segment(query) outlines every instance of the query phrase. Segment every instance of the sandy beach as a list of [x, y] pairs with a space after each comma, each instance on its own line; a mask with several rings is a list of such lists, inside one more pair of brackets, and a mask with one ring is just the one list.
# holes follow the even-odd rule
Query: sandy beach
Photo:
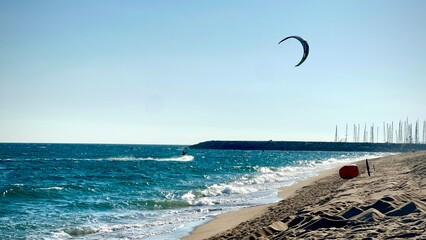
[[341, 179], [338, 175], [338, 168], [333, 169], [322, 172], [317, 176], [291, 186], [281, 189], [280, 195], [284, 200], [274, 204], [243, 209], [238, 211], [220, 215], [210, 222], [195, 229], [185, 240], [198, 239], [348, 239], [396, 239], [400, 238], [425, 239], [426, 219], [426, 151], [421, 152], [407, 153], [369, 160], [371, 176], [367, 174], [364, 161], [357, 162], [360, 172], [358, 177], [348, 180]]

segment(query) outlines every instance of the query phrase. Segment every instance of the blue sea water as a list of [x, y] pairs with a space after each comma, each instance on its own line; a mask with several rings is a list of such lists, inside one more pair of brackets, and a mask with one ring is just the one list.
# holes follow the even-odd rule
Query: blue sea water
[[215, 215], [244, 207], [274, 202], [278, 201], [277, 189], [315, 175], [320, 171], [331, 168], [339, 164], [356, 160], [383, 156], [389, 153], [266, 151], [200, 150], [190, 149], [184, 157], [180, 154], [186, 146], [146, 145], [48, 144], [15, 144], [1, 143], [0, 148], [0, 239], [177, 239], [189, 233], [195, 227], [208, 221]]

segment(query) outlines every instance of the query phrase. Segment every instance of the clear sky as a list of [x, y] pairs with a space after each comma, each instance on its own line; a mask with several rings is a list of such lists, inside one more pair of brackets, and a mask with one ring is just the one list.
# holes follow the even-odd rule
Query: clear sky
[[[409, 118], [410, 122], [426, 120], [426, 1], [399, 0], [311, 1], [132, 1], [43, 1], [0, 0], [0, 142], [37, 142], [171, 144], [191, 144], [207, 140], [296, 140], [333, 141], [336, 124], [342, 130], [345, 124], [379, 124]], [[292, 39], [278, 46], [279, 41], [290, 34], [304, 37], [310, 45], [310, 57], [299, 67], [294, 67], [303, 55], [300, 43]]]

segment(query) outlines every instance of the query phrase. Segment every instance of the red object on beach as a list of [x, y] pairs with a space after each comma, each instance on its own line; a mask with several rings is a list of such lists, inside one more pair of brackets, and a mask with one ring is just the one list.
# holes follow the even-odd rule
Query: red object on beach
[[359, 174], [358, 166], [355, 164], [349, 164], [351, 165], [346, 165], [341, 168], [340, 167], [339, 173], [340, 177], [344, 179], [350, 179], [358, 176]]

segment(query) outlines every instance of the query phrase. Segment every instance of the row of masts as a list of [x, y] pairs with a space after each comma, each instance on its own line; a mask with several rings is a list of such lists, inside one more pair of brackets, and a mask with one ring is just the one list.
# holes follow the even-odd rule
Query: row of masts
[[[422, 133], [420, 135], [420, 129], [421, 125], [418, 119], [414, 124], [409, 122], [408, 119], [405, 121], [400, 121], [394, 124], [394, 122], [388, 123], [383, 122], [383, 131], [379, 131], [382, 129], [377, 125], [373, 123], [370, 127], [365, 123], [362, 131], [362, 126], [359, 124], [353, 124], [353, 131], [352, 142], [387, 143], [414, 144], [426, 144], [426, 121], [423, 121]], [[350, 142], [350, 139], [348, 137], [348, 124], [346, 124], [346, 130], [344, 138], [339, 138], [338, 131], [338, 127], [336, 124], [335, 137], [334, 142]], [[379, 137], [380, 132], [381, 132], [382, 138]]]

